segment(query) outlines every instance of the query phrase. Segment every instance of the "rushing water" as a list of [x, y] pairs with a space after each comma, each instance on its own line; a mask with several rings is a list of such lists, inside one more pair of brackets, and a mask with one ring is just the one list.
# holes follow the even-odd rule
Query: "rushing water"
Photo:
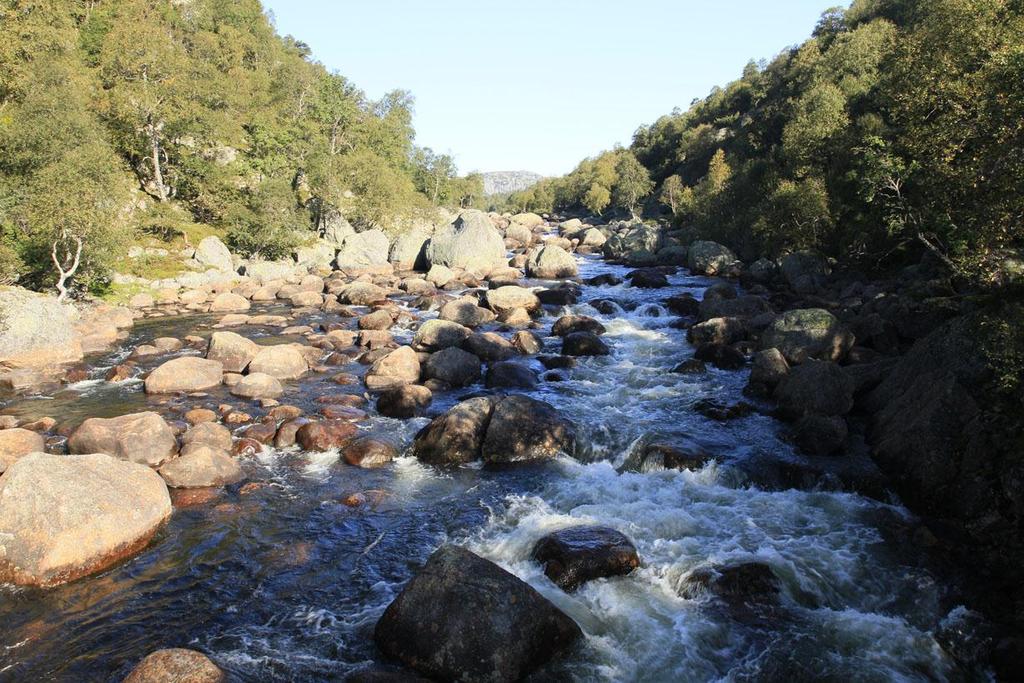
[[[798, 460], [775, 420], [759, 413], [726, 422], [711, 421], [692, 408], [701, 399], [738, 402], [747, 373], [711, 370], [705, 375], [672, 374], [671, 368], [694, 352], [659, 302], [680, 291], [699, 293], [712, 281], [679, 273], [665, 290], [644, 290], [620, 286], [584, 287], [581, 303], [566, 309], [602, 320], [612, 356], [582, 360], [559, 382], [545, 382], [532, 394], [554, 404], [576, 424], [583, 445], [579, 458], [510, 470], [432, 469], [406, 456], [378, 471], [339, 466], [336, 453], [267, 452], [244, 463], [250, 480], [267, 484], [250, 493], [233, 486], [212, 501], [179, 508], [148, 550], [103, 574], [47, 591], [0, 588], [0, 680], [119, 681], [142, 656], [158, 648], [181, 646], [204, 650], [237, 681], [331, 681], [378, 661], [371, 634], [378, 616], [434, 548], [444, 542], [463, 543], [529, 582], [580, 623], [587, 637], [571, 655], [535, 676], [538, 680], [676, 681], [745, 680], [917, 681], [959, 680], [979, 675], [959, 669], [937, 644], [934, 633], [956, 604], [912, 540], [916, 522], [897, 504], [827, 487], [805, 492], [753, 485], [751, 462]], [[628, 577], [594, 581], [569, 596], [555, 587], [529, 558], [532, 545], [543, 533], [583, 521], [614, 526], [635, 541], [644, 565]], [[752, 559], [770, 563], [782, 582], [781, 604], [761, 611], [732, 612], [710, 597], [682, 598], [689, 572], [718, 562]], [[4, 411], [26, 416], [49, 414], [70, 422], [153, 407], [136, 380], [114, 385], [89, 380], [51, 395], [10, 400]], [[671, 443], [695, 444], [716, 459], [699, 471], [617, 472], [636, 441], [652, 435]], [[208, 315], [149, 320], [135, 328], [128, 345], [160, 336], [210, 332]], [[320, 376], [292, 385], [282, 401], [312, 408], [315, 397], [340, 389]], [[405, 422], [375, 417], [361, 427], [409, 442], [426, 419]], [[628, 271], [588, 256], [580, 259], [582, 277]], [[603, 316], [585, 302], [600, 298], [618, 301], [616, 313]], [[481, 387], [472, 387], [435, 398], [437, 411]], [[367, 504], [348, 508], [341, 500], [362, 491]], [[193, 406], [175, 399], [160, 407], [169, 413]], [[123, 350], [96, 361], [102, 367], [124, 358]], [[284, 341], [268, 328], [261, 343]], [[208, 405], [230, 398], [218, 393]]]

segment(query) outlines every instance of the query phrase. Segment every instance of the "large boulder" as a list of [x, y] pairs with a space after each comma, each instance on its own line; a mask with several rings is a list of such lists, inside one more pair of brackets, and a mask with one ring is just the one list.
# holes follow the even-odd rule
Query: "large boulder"
[[262, 347], [248, 365], [248, 372], [266, 374], [278, 379], [294, 379], [303, 375], [310, 368], [306, 358], [298, 348], [289, 344]]
[[790, 364], [798, 364], [810, 359], [839, 361], [844, 357], [854, 341], [852, 336], [831, 313], [823, 309], [799, 309], [784, 312], [776, 318], [761, 335], [760, 349], [777, 348]]
[[155, 651], [147, 656], [135, 667], [124, 681], [124, 683], [223, 683], [226, 679], [225, 674], [207, 657], [201, 653], [186, 649], [174, 648]]
[[337, 246], [325, 240], [318, 240], [311, 244], [297, 247], [293, 252], [293, 256], [298, 266], [307, 268], [330, 267], [335, 258]]
[[821, 255], [806, 251], [790, 253], [782, 259], [781, 266], [782, 273], [788, 284], [798, 293], [810, 293], [827, 283], [827, 278], [831, 271], [828, 261]]
[[220, 362], [225, 372], [239, 373], [244, 371], [251, 361], [259, 352], [261, 347], [251, 340], [236, 333], [227, 331], [219, 331], [213, 333], [209, 341], [206, 358]]
[[628, 574], [639, 566], [640, 560], [634, 544], [622, 533], [612, 528], [592, 525], [570, 527], [550, 533], [540, 539], [533, 548], [532, 557], [544, 566], [545, 574], [563, 590], [573, 591], [585, 582], [595, 579]]
[[218, 270], [228, 273], [235, 271], [231, 254], [226, 245], [216, 236], [208, 236], [201, 240], [195, 251], [194, 258], [201, 266]]
[[160, 476], [147, 466], [127, 462], [102, 454], [59, 456], [35, 453], [17, 460], [0, 478], [0, 581], [23, 585], [52, 586], [100, 571], [143, 549], [171, 513], [171, 503], [167, 488]]
[[498, 315], [506, 314], [517, 309], [522, 309], [532, 313], [540, 308], [540, 302], [537, 296], [531, 290], [514, 285], [508, 285], [489, 290], [486, 294], [486, 305]]
[[201, 488], [228, 485], [243, 479], [243, 473], [240, 464], [224, 450], [205, 445], [197, 445], [187, 449], [183, 455], [168, 462], [158, 470], [168, 486], [176, 488]]
[[377, 285], [367, 282], [353, 282], [340, 289], [337, 293], [339, 303], [346, 304], [368, 306], [386, 300], [388, 291]]
[[413, 447], [413, 455], [421, 461], [433, 464], [458, 464], [471, 462], [480, 459], [482, 446], [488, 424], [497, 398], [488, 396], [469, 399], [461, 402], [434, 420], [416, 435]]
[[156, 412], [143, 412], [111, 418], [88, 418], [72, 434], [66, 443], [71, 454], [103, 453], [123, 460], [155, 467], [167, 460], [178, 450], [174, 433], [164, 419]]
[[215, 297], [210, 305], [211, 312], [233, 312], [249, 310], [251, 304], [246, 298], [238, 294], [230, 292], [222, 292]]
[[688, 267], [693, 273], [703, 275], [716, 275], [723, 272], [729, 266], [737, 261], [735, 254], [725, 246], [711, 241], [697, 241], [690, 245], [688, 252]]
[[58, 302], [56, 298], [13, 287], [0, 287], [0, 364], [18, 368], [39, 367], [82, 360], [83, 354], [81, 341], [75, 330], [76, 313], [73, 307]]
[[16, 461], [22, 457], [31, 453], [44, 451], [45, 443], [43, 437], [36, 432], [20, 428], [0, 429], [0, 475]]
[[848, 375], [836, 364], [829, 362], [812, 360], [795, 367], [782, 377], [773, 393], [782, 414], [791, 419], [797, 419], [806, 415], [841, 416], [850, 412], [854, 403], [854, 384]]
[[509, 219], [511, 223], [517, 223], [531, 229], [538, 227], [544, 224], [544, 218], [535, 213], [529, 212], [524, 212], [513, 215]]
[[281, 382], [275, 377], [268, 374], [256, 372], [248, 374], [231, 387], [230, 393], [235, 396], [253, 399], [276, 398], [284, 392]]
[[470, 329], [455, 322], [437, 319], [432, 319], [423, 323], [414, 336], [412, 343], [413, 348], [420, 351], [435, 351], [460, 345], [464, 341], [473, 333]]
[[421, 226], [414, 226], [413, 228], [397, 237], [391, 247], [389, 253], [388, 260], [402, 270], [426, 270], [427, 263], [426, 254], [426, 248], [431, 236], [431, 230]]
[[602, 341], [598, 335], [588, 331], [576, 331], [568, 334], [563, 338], [562, 351], [563, 355], [572, 356], [602, 356], [611, 354], [610, 348]]
[[455, 347], [449, 347], [436, 352], [430, 355], [423, 367], [424, 378], [439, 380], [452, 387], [461, 387], [470, 385], [480, 379], [482, 370], [481, 362], [475, 355]]
[[152, 371], [146, 379], [144, 384], [146, 393], [154, 394], [165, 393], [202, 391], [219, 385], [222, 381], [223, 367], [219, 361], [190, 356], [186, 356], [167, 361]]
[[464, 296], [446, 303], [440, 310], [439, 315], [440, 319], [455, 322], [469, 328], [475, 328], [494, 320], [496, 316], [494, 312], [478, 305], [478, 300], [470, 296]]
[[443, 680], [499, 682], [520, 680], [574, 643], [583, 635], [577, 624], [527, 584], [496, 565], [464, 549], [449, 545], [438, 549], [385, 611], [375, 628], [374, 639], [381, 651], [428, 676]]
[[556, 279], [574, 277], [578, 274], [578, 266], [572, 255], [558, 246], [548, 245], [535, 250], [531, 253], [526, 265], [526, 272], [529, 277], [544, 279]]
[[524, 396], [514, 395], [500, 399], [495, 406], [488, 423], [481, 453], [483, 460], [490, 464], [505, 464], [553, 458], [560, 453], [572, 454], [575, 449], [575, 430], [571, 423], [560, 415], [556, 409], [548, 403]]
[[336, 256], [336, 263], [339, 270], [359, 269], [388, 264], [390, 245], [387, 235], [379, 229], [375, 229], [347, 236]]
[[410, 384], [389, 389], [383, 392], [377, 400], [377, 410], [382, 416], [403, 419], [407, 419], [423, 415], [432, 403], [432, 393], [429, 388], [419, 385]]
[[485, 213], [477, 210], [466, 210], [452, 224], [442, 227], [433, 235], [427, 248], [427, 259], [433, 265], [488, 271], [504, 263], [506, 255], [504, 240]]
[[605, 256], [614, 260], [624, 260], [631, 263], [636, 262], [637, 257], [644, 261], [642, 254], [652, 256], [663, 246], [663, 235], [658, 228], [642, 224], [638, 224], [627, 228], [624, 232], [615, 234], [603, 243], [602, 248]]
[[414, 350], [408, 346], [401, 346], [380, 358], [372, 364], [365, 377], [366, 386], [371, 391], [385, 391], [412, 384], [419, 381], [421, 370], [419, 358]]
[[296, 439], [304, 450], [320, 452], [342, 448], [352, 441], [358, 431], [357, 427], [349, 421], [342, 419], [330, 419], [317, 422], [311, 422], [300, 427], [296, 433]]

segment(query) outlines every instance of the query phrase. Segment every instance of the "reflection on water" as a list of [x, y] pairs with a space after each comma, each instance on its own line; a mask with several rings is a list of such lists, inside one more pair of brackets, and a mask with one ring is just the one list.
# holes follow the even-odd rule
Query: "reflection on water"
[[[669, 371], [693, 352], [660, 304], [666, 296], [688, 290], [699, 296], [710, 280], [678, 274], [668, 290], [645, 290], [619, 286], [584, 287], [580, 303], [565, 310], [601, 319], [613, 355], [581, 360], [563, 382], [544, 383], [533, 394], [554, 404], [576, 424], [583, 444], [578, 459], [495, 472], [474, 467], [436, 471], [405, 457], [378, 471], [339, 466], [336, 455], [273, 451], [246, 460], [248, 479], [266, 484], [252, 489], [236, 486], [210, 501], [179, 508], [147, 552], [103, 574], [48, 591], [0, 588], [0, 680], [120, 680], [141, 657], [159, 647], [188, 646], [207, 652], [237, 680], [318, 681], [336, 679], [377, 659], [371, 633], [379, 614], [434, 548], [448, 539], [464, 543], [530, 582], [577, 620], [587, 633], [583, 647], [539, 678], [622, 681], [789, 680], [944, 680], [960, 676], [929, 634], [953, 605], [907, 539], [915, 523], [901, 508], [851, 493], [762, 490], [746, 484], [743, 465], [759, 458], [794, 458], [773, 419], [757, 413], [741, 419], [716, 423], [691, 409], [699, 399], [738, 402], [746, 373], [711, 370], [705, 375], [676, 375]], [[528, 558], [533, 542], [546, 531], [585, 521], [612, 525], [636, 541], [644, 565], [630, 577], [592, 583], [570, 596], [559, 591]], [[782, 602], [763, 614], [734, 614], [707, 598], [682, 598], [680, 589], [695, 568], [738, 558], [769, 562], [782, 581]], [[115, 384], [91, 381], [66, 388], [51, 396], [17, 399], [4, 409], [26, 417], [50, 414], [65, 422], [154, 408], [173, 414], [197, 402], [146, 398], [138, 381]], [[699, 471], [619, 474], [615, 471], [640, 437], [698, 446], [716, 459]], [[208, 335], [213, 317], [190, 316], [141, 321], [126, 347], [160, 336]], [[290, 386], [282, 401], [314, 410], [317, 395], [360, 390], [316, 375]], [[405, 422], [375, 417], [360, 428], [391, 435], [407, 445], [426, 419]], [[627, 271], [586, 257], [581, 276]], [[615, 300], [616, 314], [600, 314], [585, 302], [598, 298]], [[127, 355], [122, 350], [95, 360], [97, 376]], [[480, 386], [436, 397], [439, 411]], [[269, 327], [260, 332], [261, 343], [284, 341]], [[232, 399], [218, 389], [202, 405]], [[558, 352], [559, 340], [548, 337], [546, 352]], [[163, 359], [155, 356], [141, 363], [147, 369]], [[365, 368], [352, 364], [342, 370], [361, 374]]]

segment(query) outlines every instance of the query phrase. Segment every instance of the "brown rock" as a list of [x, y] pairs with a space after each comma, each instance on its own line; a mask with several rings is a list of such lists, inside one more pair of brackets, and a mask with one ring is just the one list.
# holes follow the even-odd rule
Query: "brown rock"
[[145, 381], [145, 393], [164, 393], [201, 391], [218, 385], [222, 382], [223, 367], [221, 363], [217, 361], [190, 356], [185, 356], [168, 361], [152, 371]]
[[119, 459], [151, 466], [158, 466], [173, 455], [178, 448], [173, 431], [164, 419], [156, 412], [143, 412], [111, 418], [90, 418], [84, 421], [68, 439], [68, 451], [73, 454], [104, 453]]
[[355, 425], [345, 420], [327, 420], [318, 422], [311, 422], [299, 428], [296, 437], [303, 450], [320, 452], [343, 447], [349, 443], [359, 430]]
[[151, 653], [129, 674], [124, 683], [222, 683], [225, 679], [224, 673], [203, 654], [188, 649], [164, 649]]

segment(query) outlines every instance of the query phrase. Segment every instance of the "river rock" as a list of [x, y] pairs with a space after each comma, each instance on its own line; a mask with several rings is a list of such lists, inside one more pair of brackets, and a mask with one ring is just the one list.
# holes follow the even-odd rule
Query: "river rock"
[[610, 354], [610, 349], [597, 335], [591, 332], [583, 331], [569, 333], [563, 338], [562, 351], [562, 355], [575, 356], [602, 356]]
[[496, 403], [487, 426], [481, 452], [483, 460], [489, 464], [505, 464], [553, 458], [560, 453], [572, 454], [575, 449], [575, 430], [571, 423], [560, 415], [556, 409], [548, 403], [525, 396], [514, 395], [502, 398]]
[[164, 464], [158, 471], [168, 486], [174, 488], [198, 488], [220, 486], [235, 483], [243, 478], [243, 473], [240, 465], [229, 453], [223, 450], [204, 445], [198, 445], [188, 449], [180, 456]]
[[571, 527], [550, 533], [539, 540], [533, 548], [532, 557], [544, 567], [545, 574], [563, 590], [574, 591], [582, 584], [594, 579], [628, 574], [638, 567], [640, 562], [636, 547], [623, 533], [608, 527], [592, 525]]
[[421, 367], [418, 355], [410, 346], [400, 346], [374, 362], [366, 374], [365, 381], [367, 388], [371, 391], [383, 391], [414, 383], [420, 380]]
[[849, 413], [854, 404], [853, 383], [846, 373], [836, 364], [824, 361], [810, 361], [795, 367], [781, 379], [773, 394], [779, 405], [780, 413], [790, 419], [797, 419], [806, 415], [841, 416]]
[[344, 448], [342, 457], [350, 465], [366, 468], [372, 468], [384, 466], [398, 456], [398, 450], [395, 445], [388, 441], [373, 437], [362, 437], [356, 439]]
[[475, 328], [493, 321], [496, 316], [493, 311], [479, 306], [475, 298], [467, 296], [446, 303], [439, 311], [439, 319], [454, 322], [469, 328]]
[[552, 336], [564, 337], [571, 333], [583, 331], [598, 335], [604, 334], [607, 331], [603, 324], [591, 317], [582, 315], [565, 315], [556, 320], [552, 327]]
[[311, 422], [300, 427], [296, 433], [296, 438], [303, 450], [321, 452], [329, 450], [342, 448], [351, 442], [358, 429], [355, 425], [346, 420], [337, 419]]
[[277, 378], [267, 374], [257, 372], [248, 374], [244, 377], [230, 389], [230, 394], [241, 397], [253, 399], [262, 398], [275, 398], [283, 394], [284, 390], [282, 384]]
[[735, 254], [725, 246], [711, 241], [698, 241], [691, 244], [688, 250], [688, 268], [695, 274], [712, 276], [722, 273], [731, 265], [737, 261]]
[[210, 305], [210, 312], [229, 312], [249, 310], [251, 305], [249, 301], [243, 297], [237, 294], [229, 292], [223, 292], [215, 297]]
[[143, 659], [132, 671], [123, 683], [223, 683], [226, 679], [224, 674], [207, 656], [192, 650], [176, 648], [155, 651]]
[[344, 304], [368, 306], [384, 301], [387, 297], [387, 290], [377, 285], [367, 282], [354, 282], [345, 286], [337, 292], [337, 298], [340, 303]]
[[746, 321], [739, 318], [713, 318], [692, 326], [687, 331], [687, 338], [690, 343], [695, 345], [706, 344], [732, 344], [747, 338], [748, 328]]
[[578, 273], [578, 268], [575, 258], [565, 250], [557, 246], [547, 245], [532, 251], [526, 265], [526, 272], [529, 277], [541, 279], [557, 279], [575, 277]]
[[412, 348], [419, 351], [435, 351], [458, 346], [473, 333], [470, 329], [458, 323], [445, 320], [432, 319], [423, 323], [414, 336], [412, 343]]
[[712, 592], [732, 607], [755, 606], [769, 604], [777, 600], [780, 589], [780, 582], [770, 565], [765, 562], [753, 560], [754, 561], [736, 561], [725, 564], [695, 569], [686, 578], [682, 591], [684, 597], [694, 598], [705, 592]]
[[642, 269], [633, 271], [628, 275], [631, 286], [640, 288], [653, 289], [663, 288], [669, 286], [668, 278], [662, 273], [653, 269]]
[[410, 384], [389, 389], [380, 395], [377, 401], [377, 410], [382, 416], [403, 419], [407, 419], [423, 415], [432, 403], [432, 393], [429, 388], [419, 385]]
[[309, 364], [301, 351], [292, 344], [261, 347], [247, 367], [250, 374], [260, 373], [269, 375], [280, 380], [295, 379], [302, 376], [309, 368]]
[[488, 388], [508, 388], [533, 389], [537, 387], [538, 381], [536, 373], [530, 368], [520, 363], [512, 361], [502, 361], [491, 364], [488, 368], [485, 383]]
[[201, 265], [208, 268], [213, 268], [226, 273], [234, 272], [234, 267], [230, 251], [218, 237], [212, 235], [200, 240], [193, 258]]
[[413, 455], [419, 460], [432, 464], [462, 464], [480, 459], [482, 446], [491, 414], [497, 399], [489, 396], [470, 399], [459, 403], [442, 415], [435, 418], [422, 430], [416, 436], [413, 448]]
[[790, 367], [782, 353], [775, 347], [757, 352], [754, 356], [749, 381], [745, 390], [749, 395], [764, 397], [770, 396], [779, 383], [790, 371]]
[[482, 369], [480, 360], [474, 355], [455, 347], [449, 347], [436, 352], [430, 355], [423, 367], [423, 374], [425, 378], [439, 380], [453, 387], [462, 387], [473, 383], [480, 378]]
[[800, 294], [810, 294], [827, 283], [827, 277], [831, 271], [828, 261], [822, 256], [808, 251], [800, 251], [789, 254], [782, 259], [780, 268], [785, 279], [792, 289]]
[[217, 386], [221, 383], [223, 374], [223, 365], [218, 361], [190, 356], [185, 356], [167, 361], [152, 371], [146, 379], [144, 383], [146, 394], [201, 391]]
[[512, 345], [521, 353], [525, 355], [531, 355], [539, 353], [544, 347], [544, 342], [538, 335], [531, 331], [527, 330], [520, 330], [513, 335], [511, 339]]
[[388, 330], [394, 323], [394, 319], [392, 311], [385, 309], [380, 309], [366, 315], [362, 316], [358, 319], [358, 325], [359, 329], [374, 330]]
[[516, 356], [518, 352], [513, 343], [493, 331], [483, 333], [474, 333], [459, 346], [486, 362], [502, 361]]
[[699, 345], [693, 355], [696, 360], [710, 363], [719, 369], [728, 370], [738, 370], [746, 364], [746, 358], [740, 350], [730, 345], [715, 343], [705, 343]]
[[339, 270], [361, 269], [376, 266], [387, 265], [390, 249], [390, 241], [383, 231], [376, 229], [346, 236], [336, 257], [336, 263]]
[[261, 347], [253, 341], [234, 332], [220, 331], [212, 333], [207, 349], [206, 358], [220, 362], [224, 372], [242, 373], [251, 361], [259, 352]]
[[439, 548], [386, 610], [374, 629], [374, 640], [383, 652], [424, 674], [437, 679], [491, 682], [520, 680], [574, 643], [583, 635], [577, 624], [527, 584], [496, 565], [464, 549], [451, 545]]
[[411, 229], [399, 235], [395, 240], [390, 249], [388, 259], [393, 264], [401, 270], [426, 270], [426, 249], [433, 227], [415, 226]]
[[223, 425], [212, 422], [203, 422], [193, 426], [182, 435], [182, 447], [184, 452], [192, 447], [205, 446], [226, 451], [231, 449], [233, 441], [231, 431]]
[[799, 364], [810, 358], [838, 361], [843, 358], [853, 343], [852, 335], [841, 326], [835, 316], [823, 309], [798, 309], [785, 312], [778, 316], [761, 335], [761, 349], [777, 348], [790, 364]]
[[533, 292], [526, 288], [513, 285], [508, 285], [489, 290], [486, 295], [486, 305], [493, 311], [499, 315], [506, 314], [517, 309], [522, 309], [530, 313], [537, 311], [541, 305], [539, 299]]
[[663, 243], [663, 237], [661, 231], [654, 227], [640, 224], [629, 227], [624, 233], [617, 233], [605, 241], [602, 246], [603, 254], [610, 259], [635, 263], [643, 258], [637, 258], [642, 254], [646, 254], [652, 257], [660, 249]]
[[75, 329], [76, 314], [73, 307], [58, 302], [55, 297], [39, 294], [15, 287], [0, 287], [0, 363], [14, 368], [33, 368], [56, 364], [75, 362], [83, 358], [81, 341]]
[[792, 434], [793, 442], [805, 453], [812, 455], [832, 455], [842, 450], [848, 435], [848, 427], [845, 419], [838, 416], [827, 416], [811, 414], [803, 416], [795, 425]]
[[0, 475], [18, 459], [33, 452], [42, 452], [45, 447], [44, 437], [36, 432], [20, 428], [0, 429]]
[[0, 581], [22, 585], [54, 586], [100, 571], [143, 549], [171, 513], [171, 503], [167, 488], [160, 476], [148, 467], [116, 459], [104, 454], [90, 454], [63, 456], [34, 453], [18, 459], [0, 478]]
[[103, 453], [127, 461], [155, 467], [167, 460], [178, 450], [174, 433], [162, 417], [154, 412], [143, 412], [111, 418], [88, 418], [72, 434], [66, 443], [71, 454]]
[[451, 268], [455, 267], [486, 272], [504, 263], [506, 254], [503, 237], [495, 228], [486, 214], [477, 210], [467, 210], [462, 212], [454, 222], [437, 230], [428, 244], [426, 253], [427, 259], [432, 265], [443, 265]]

